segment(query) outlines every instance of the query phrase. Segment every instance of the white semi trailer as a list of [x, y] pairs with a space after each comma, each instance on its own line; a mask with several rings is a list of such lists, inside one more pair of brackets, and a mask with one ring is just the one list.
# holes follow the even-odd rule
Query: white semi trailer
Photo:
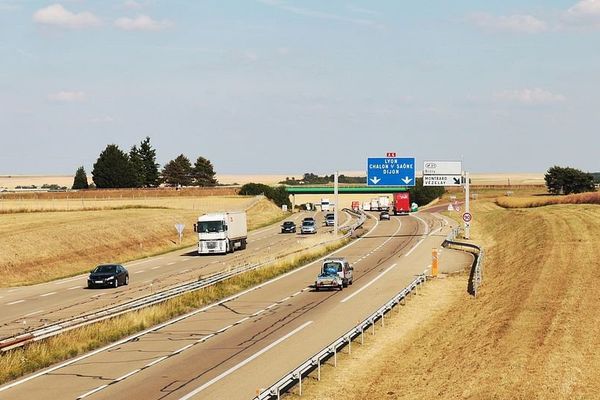
[[194, 226], [194, 231], [198, 233], [198, 254], [232, 253], [236, 250], [242, 250], [246, 248], [247, 238], [247, 222], [246, 213], [242, 211], [240, 212], [234, 212], [216, 213], [203, 215], [198, 218], [198, 222]]

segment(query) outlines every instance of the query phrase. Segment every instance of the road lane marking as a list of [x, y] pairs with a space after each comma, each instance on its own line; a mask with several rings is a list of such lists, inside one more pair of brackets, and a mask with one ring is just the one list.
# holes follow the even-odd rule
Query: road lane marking
[[73, 278], [54, 283], [55, 285], [59, 285], [70, 282], [82, 279], [84, 278], [82, 276], [78, 276]]
[[162, 266], [157, 266], [155, 267], [150, 268], [153, 270], [160, 268]]
[[177, 262], [171, 262], [166, 264], [168, 265], [166, 266], [170, 266], [175, 264]]
[[168, 356], [163, 356], [153, 361], [148, 364], [145, 365], [145, 368], [147, 368], [151, 367], [156, 364], [160, 362], [165, 360], [166, 359], [170, 357]]
[[360, 293], [371, 285], [382, 277], [397, 265], [398, 264], [394, 263], [379, 275], [363, 286], [355, 292], [348, 296], [339, 302], [343, 303], [351, 299], [355, 296]]
[[7, 305], [11, 305], [18, 304], [26, 301], [24, 300], [18, 300], [5, 304]]
[[429, 235], [430, 234], [429, 231], [430, 231], [429, 226], [423, 219], [416, 215], [414, 215], [412, 216], [422, 222], [425, 226], [426, 229], [425, 234], [425, 235]]
[[422, 243], [425, 239], [423, 238], [419, 240], [419, 242], [414, 245], [405, 255], [405, 257], [407, 257]]
[[109, 386], [108, 384], [105, 384], [82, 395], [77, 398], [77, 400], [79, 400], [89, 396], [99, 391], [100, 391]]
[[26, 317], [38, 314], [44, 312], [44, 310], [40, 310], [33, 312], [23, 315], [23, 317]]
[[234, 326], [233, 325], [229, 325], [225, 327], [220, 329], [221, 330], [216, 331], [217, 335], [218, 333], [222, 333], [224, 332], [230, 328]]
[[146, 260], [135, 262], [127, 264], [125, 265], [128, 267], [145, 263], [158, 260], [164, 258], [162, 257], [157, 257], [159, 258], [154, 258]]
[[134, 272], [134, 274], [137, 274], [145, 272], [145, 270], [141, 270], [141, 271]]
[[194, 345], [194, 343], [190, 344], [189, 344], [177, 350], [172, 352], [172, 354], [178, 354], [186, 350]]
[[249, 319], [250, 319], [250, 317], [246, 317], [234, 323], [234, 325], [237, 325], [242, 323]]
[[65, 290], [73, 290], [78, 289], [83, 287], [80, 286], [76, 286], [72, 287]]
[[38, 297], [45, 297], [50, 296], [56, 294], [56, 292], [48, 292], [50, 293], [43, 294]]
[[279, 344], [302, 330], [314, 322], [312, 321], [308, 321], [264, 348], [243, 361], [217, 376], [194, 390], [186, 395], [180, 398], [179, 400], [187, 400], [191, 398], [205, 389], [244, 366]]

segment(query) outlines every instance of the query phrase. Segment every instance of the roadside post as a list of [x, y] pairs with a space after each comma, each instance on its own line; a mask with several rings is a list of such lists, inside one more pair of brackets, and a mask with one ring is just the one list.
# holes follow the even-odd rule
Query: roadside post
[[334, 196], [335, 200], [334, 213], [334, 236], [338, 236], [338, 216], [339, 204], [338, 181], [339, 173], [337, 170], [334, 175]]
[[470, 239], [470, 224], [471, 220], [470, 207], [470, 182], [469, 173], [465, 171], [465, 213], [463, 214], [464, 226], [464, 239]]
[[178, 223], [174, 225], [178, 233], [179, 243], [180, 246], [182, 242], [182, 240], [184, 227], [186, 226], [182, 223]]
[[432, 277], [434, 277], [434, 278], [438, 276], [439, 262], [439, 255], [438, 250], [439, 249], [436, 248], [432, 249], [432, 260], [431, 269]]

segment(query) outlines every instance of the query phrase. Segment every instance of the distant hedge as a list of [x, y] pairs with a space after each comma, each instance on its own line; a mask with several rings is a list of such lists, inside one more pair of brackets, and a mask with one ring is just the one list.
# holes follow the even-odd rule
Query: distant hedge
[[423, 186], [423, 178], [416, 178], [416, 185], [409, 190], [411, 197], [411, 201], [416, 203], [420, 206], [423, 206], [440, 197], [444, 194], [445, 190], [444, 187], [427, 186]]
[[272, 187], [264, 184], [254, 183], [249, 183], [242, 186], [239, 193], [241, 195], [263, 195], [274, 202], [278, 206], [286, 205], [291, 208], [291, 203], [289, 199], [289, 195], [286, 190], [284, 186]]

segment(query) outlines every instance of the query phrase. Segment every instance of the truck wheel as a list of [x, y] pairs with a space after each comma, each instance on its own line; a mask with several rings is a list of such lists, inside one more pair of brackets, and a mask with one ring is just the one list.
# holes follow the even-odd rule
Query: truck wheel
[[243, 238], [242, 243], [241, 249], [244, 250], [246, 249], [247, 245], [247, 241], [248, 240], [244, 239]]
[[343, 284], [340, 284], [339, 287], [339, 291], [342, 291], [343, 289]]

